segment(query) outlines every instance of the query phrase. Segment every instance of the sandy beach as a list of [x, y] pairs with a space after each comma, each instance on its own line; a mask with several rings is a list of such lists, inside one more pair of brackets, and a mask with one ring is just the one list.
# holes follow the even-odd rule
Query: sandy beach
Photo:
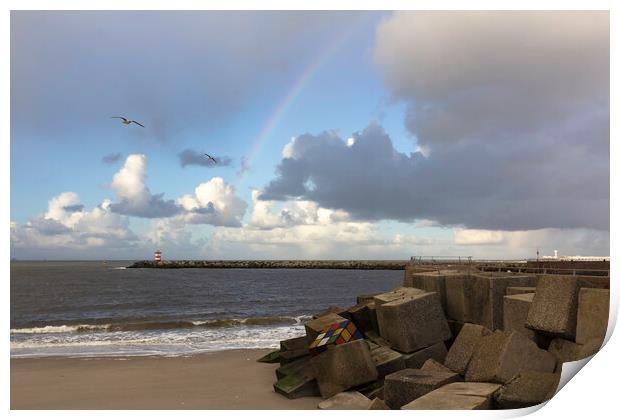
[[272, 385], [275, 380], [275, 370], [278, 364], [257, 363], [256, 359], [266, 354], [269, 350], [244, 349], [215, 352], [183, 357], [80, 358], [11, 358], [11, 409], [315, 409], [320, 398], [305, 398], [290, 400], [274, 392]]

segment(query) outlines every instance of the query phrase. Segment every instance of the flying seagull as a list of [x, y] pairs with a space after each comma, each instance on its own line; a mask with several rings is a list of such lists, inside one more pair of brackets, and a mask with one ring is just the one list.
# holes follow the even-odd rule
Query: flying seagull
[[210, 155], [206, 153], [204, 155], [208, 157], [208, 159], [213, 161], [216, 165], [218, 163], [216, 159]]
[[128, 118], [119, 116], [111, 117], [112, 118], [116, 118], [121, 119], [123, 124], [130, 125], [128, 124], [134, 123], [142, 127], [145, 127], [142, 124], [134, 120], [129, 120]]

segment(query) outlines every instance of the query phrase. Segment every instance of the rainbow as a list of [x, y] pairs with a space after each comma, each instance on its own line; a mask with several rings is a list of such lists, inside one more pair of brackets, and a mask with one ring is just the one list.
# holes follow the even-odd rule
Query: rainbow
[[[366, 18], [366, 14], [362, 12], [361, 16], [349, 25], [347, 29], [340, 32], [333, 42], [327, 45], [309, 64], [294, 82], [288, 92], [277, 105], [262, 127], [258, 135], [251, 144], [250, 151], [244, 159], [244, 167], [251, 167], [254, 161], [278, 124], [307, 85], [311, 79], [320, 69], [345, 43], [350, 37], [354, 31]], [[235, 182], [235, 186], [238, 186], [243, 180], [247, 171], [240, 171]]]

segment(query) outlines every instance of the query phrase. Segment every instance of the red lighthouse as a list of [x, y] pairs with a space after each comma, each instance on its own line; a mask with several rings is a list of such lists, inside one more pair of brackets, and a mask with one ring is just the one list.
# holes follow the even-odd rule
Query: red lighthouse
[[161, 252], [160, 250], [156, 250], [154, 253], [154, 261], [157, 263], [161, 262]]

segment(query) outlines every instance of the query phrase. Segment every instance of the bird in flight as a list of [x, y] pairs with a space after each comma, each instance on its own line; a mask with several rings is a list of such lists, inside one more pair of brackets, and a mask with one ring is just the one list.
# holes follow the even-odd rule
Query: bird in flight
[[216, 159], [210, 155], [206, 153], [203, 155], [207, 156], [208, 159], [213, 161], [216, 165], [218, 163]]
[[111, 117], [112, 118], [117, 118], [122, 120], [122, 123], [128, 125], [132, 123], [136, 124], [142, 127], [146, 127], [145, 126], [138, 122], [134, 120], [129, 120], [128, 118], [119, 116]]

